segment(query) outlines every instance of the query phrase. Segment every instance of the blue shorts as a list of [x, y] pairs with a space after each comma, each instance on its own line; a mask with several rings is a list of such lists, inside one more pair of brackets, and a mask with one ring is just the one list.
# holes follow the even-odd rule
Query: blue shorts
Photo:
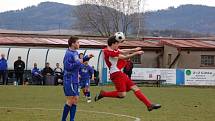
[[89, 87], [90, 85], [90, 80], [89, 79], [87, 80], [80, 80], [80, 85], [81, 89], [86, 88], [84, 87]]
[[65, 96], [79, 96], [79, 92], [80, 92], [79, 88], [79, 84], [77, 83], [73, 83], [65, 81], [64, 83], [64, 87], [62, 88], [64, 88], [64, 92]]

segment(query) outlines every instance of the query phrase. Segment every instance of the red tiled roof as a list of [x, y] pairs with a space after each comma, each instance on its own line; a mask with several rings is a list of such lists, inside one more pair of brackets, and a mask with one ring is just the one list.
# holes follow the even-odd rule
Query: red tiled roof
[[[45, 45], [47, 46], [52, 45], [56, 46], [60, 45], [63, 46], [67, 46], [67, 40], [69, 39], [62, 38], [50, 37], [32, 36], [28, 35], [22, 36], [21, 35], [17, 36], [7, 35], [1, 36], [1, 33], [0, 36], [0, 45], [29, 45], [36, 46]], [[79, 40], [81, 47], [93, 47], [98, 48], [106, 46], [106, 42], [107, 38], [100, 38], [93, 37], [89, 38], [80, 38]], [[145, 42], [142, 40], [129, 40], [122, 43], [121, 47], [136, 47], [141, 46], [139, 47], [154, 48], [162, 48], [162, 46], [158, 43]]]
[[[144, 38], [140, 40], [135, 39], [129, 40], [128, 40], [121, 44], [122, 47], [135, 47], [154, 48], [163, 48], [164, 45], [167, 45], [172, 46], [178, 48], [182, 48], [209, 49], [215, 49], [215, 40], [211, 39], [201, 38], [181, 38], [183, 39], [177, 38]], [[45, 35], [47, 36], [41, 35], [24, 35], [4, 34], [0, 34], [0, 45], [23, 45], [42, 46], [40, 45], [47, 46], [62, 46], [66, 47], [69, 36], [65, 37], [61, 36], [57, 36]], [[80, 43], [81, 47], [86, 48], [100, 48], [106, 46], [106, 42], [107, 38], [91, 37], [80, 37]]]
[[204, 49], [211, 48], [215, 48], [215, 41], [201, 40], [195, 40], [189, 39], [191, 40], [161, 40], [161, 43], [164, 44], [172, 46], [179, 48], [206, 48]]

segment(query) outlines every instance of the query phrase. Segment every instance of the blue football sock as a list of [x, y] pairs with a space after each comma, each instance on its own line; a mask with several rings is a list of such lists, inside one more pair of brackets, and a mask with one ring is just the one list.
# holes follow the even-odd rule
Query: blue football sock
[[76, 111], [76, 107], [78, 107], [74, 104], [73, 104], [70, 109], [70, 121], [74, 121]]
[[69, 105], [65, 104], [64, 107], [62, 118], [62, 121], [66, 121], [66, 119], [71, 107]]

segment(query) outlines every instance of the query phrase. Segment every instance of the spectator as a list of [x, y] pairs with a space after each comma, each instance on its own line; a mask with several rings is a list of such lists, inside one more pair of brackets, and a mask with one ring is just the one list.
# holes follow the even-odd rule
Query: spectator
[[7, 64], [7, 60], [5, 59], [5, 55], [3, 54], [1, 54], [0, 65], [0, 81], [2, 78], [2, 82], [3, 86], [5, 83], [7, 86], [7, 68], [8, 70]]
[[58, 63], [56, 63], [56, 68], [54, 69], [54, 73], [55, 79], [54, 77], [55, 81], [55, 85], [62, 84], [63, 84], [63, 70], [64, 69], [60, 68], [60, 64]]
[[52, 68], [51, 68], [49, 63], [47, 62], [44, 69], [42, 70], [42, 74], [44, 78], [43, 80], [43, 84], [44, 86], [46, 82], [50, 82], [50, 83], [54, 81], [54, 80], [51, 79], [51, 76], [53, 76], [54, 72]]
[[100, 80], [99, 77], [99, 71], [95, 70], [95, 67], [93, 65], [92, 67], [94, 70], [94, 81], [97, 86], [98, 86]]
[[14, 62], [14, 68], [16, 79], [18, 83], [18, 84], [23, 85], [23, 76], [25, 67], [25, 63], [21, 60], [21, 56], [18, 56], [18, 60]]
[[131, 60], [129, 59], [128, 58], [126, 66], [124, 67], [123, 72], [127, 75], [129, 75], [127, 76], [131, 79], [132, 72], [133, 66], [133, 64]]
[[44, 69], [43, 68], [42, 74], [43, 76], [47, 76], [48, 75], [49, 76], [54, 74], [54, 72], [52, 68], [51, 68], [49, 63], [47, 62]]
[[37, 69], [37, 63], [34, 63], [34, 68], [32, 70], [32, 76], [33, 84], [40, 85], [42, 85], [42, 81], [43, 81], [42, 77], [41, 72], [39, 69], [38, 67]]

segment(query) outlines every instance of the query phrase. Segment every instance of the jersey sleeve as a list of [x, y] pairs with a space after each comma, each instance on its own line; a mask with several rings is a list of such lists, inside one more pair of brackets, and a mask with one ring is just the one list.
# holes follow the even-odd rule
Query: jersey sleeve
[[117, 50], [110, 51], [110, 50], [105, 49], [104, 52], [104, 54], [110, 57], [119, 57], [120, 52]]

